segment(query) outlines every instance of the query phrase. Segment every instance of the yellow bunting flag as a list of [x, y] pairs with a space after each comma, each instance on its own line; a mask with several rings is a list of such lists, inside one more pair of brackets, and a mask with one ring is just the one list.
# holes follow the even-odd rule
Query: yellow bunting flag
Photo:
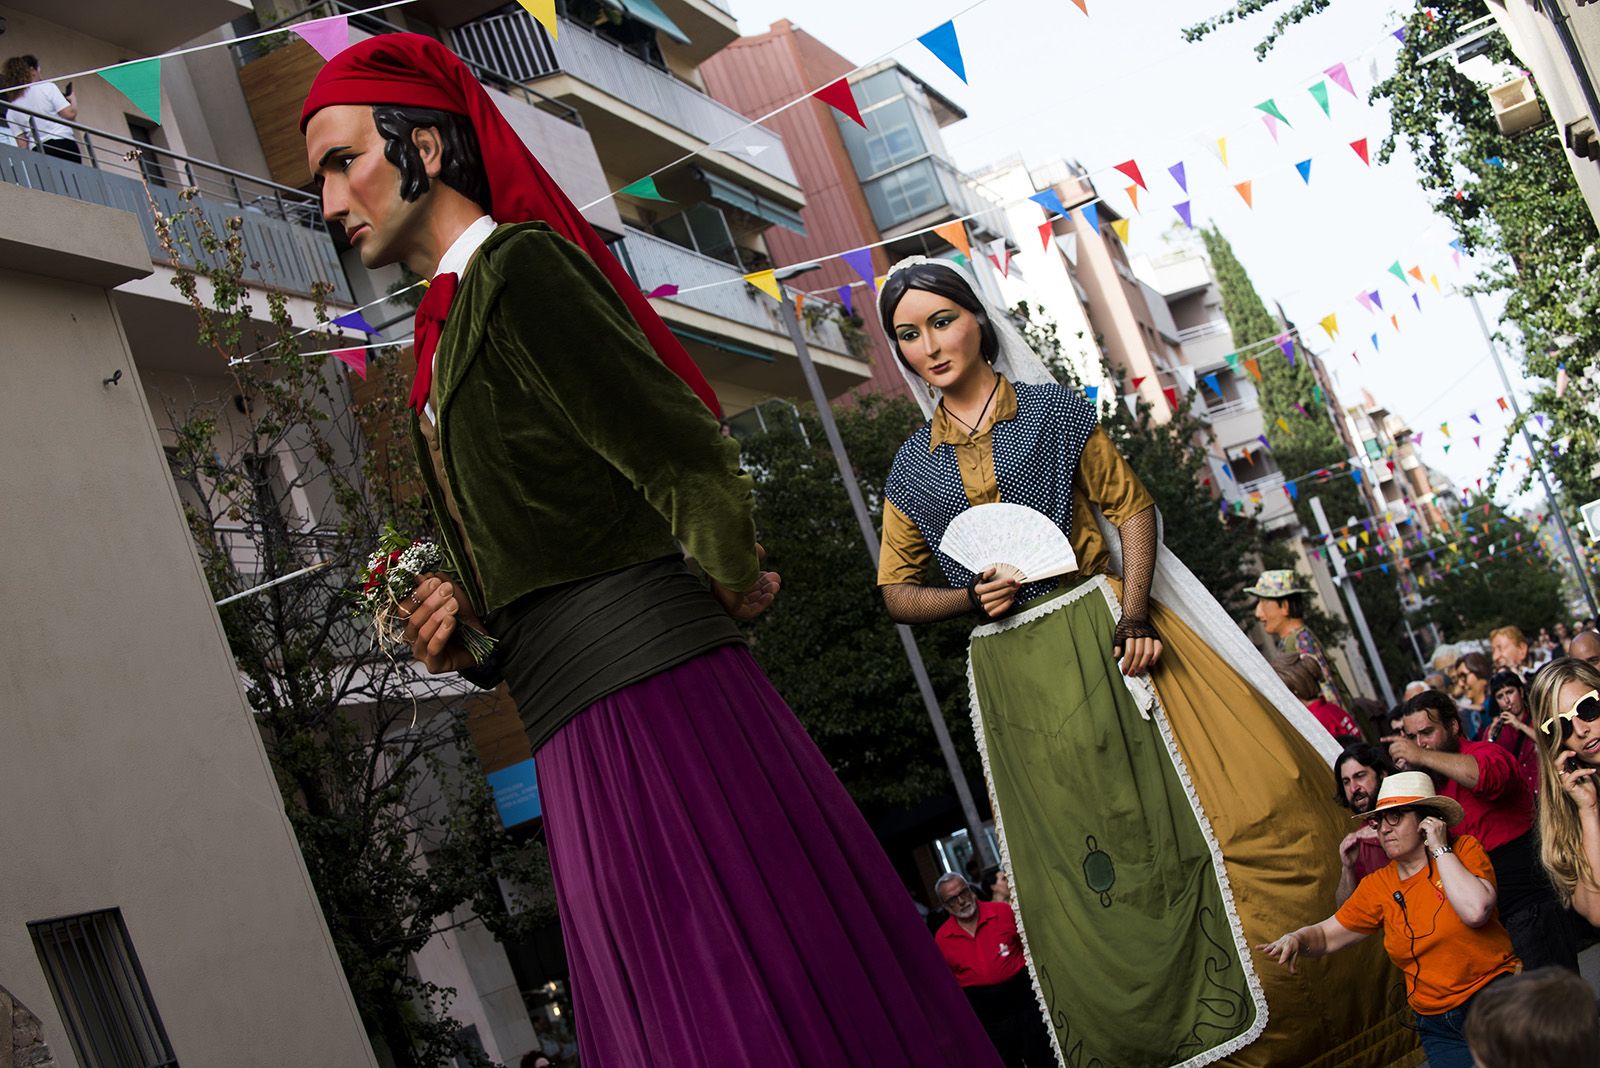
[[1331, 340], [1337, 336], [1338, 329], [1336, 313], [1331, 313], [1320, 320], [1320, 325], [1328, 334]]
[[1227, 140], [1226, 137], [1219, 137], [1216, 141], [1218, 155], [1225, 168], [1228, 166]]
[[1429, 274], [1429, 283], [1435, 288], [1436, 292], [1442, 292], [1440, 288], [1440, 284], [1436, 274]]
[[1286, 434], [1292, 434], [1292, 430], [1289, 425], [1283, 417], [1279, 416], [1276, 420], [1277, 426]]
[[748, 283], [776, 300], [782, 301], [782, 294], [780, 285], [775, 276], [775, 270], [769, 269], [744, 275], [744, 280]]
[[[1254, 358], [1248, 358], [1243, 361], [1247, 370], [1255, 380], [1261, 381], [1262, 377], [1258, 360]], [[1283, 420], [1280, 419], [1280, 425]]]
[[1252, 182], [1249, 180], [1240, 183], [1236, 183], [1234, 187], [1243, 200], [1249, 207], [1253, 207], [1252, 194]]
[[888, 276], [887, 274], [876, 277], [873, 281], [873, 285], [874, 295], [881, 291], [882, 287]]
[[970, 262], [972, 258], [970, 244], [965, 228], [964, 223], [958, 220], [933, 228], [933, 232], [956, 248]]
[[1114, 231], [1125, 246], [1129, 239], [1129, 220], [1125, 219], [1119, 219], [1111, 222], [1111, 226]]
[[555, 0], [518, 0], [519, 4], [543, 27], [553, 40], [558, 38], [558, 24]]

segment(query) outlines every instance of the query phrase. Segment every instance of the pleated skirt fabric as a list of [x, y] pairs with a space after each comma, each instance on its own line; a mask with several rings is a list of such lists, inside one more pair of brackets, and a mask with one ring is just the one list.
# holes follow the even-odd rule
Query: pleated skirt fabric
[[565, 726], [537, 753], [547, 836], [568, 957], [581, 1055], [585, 1068], [887, 1066], [947, 1063], [996, 1068], [1001, 1063], [869, 827], [815, 746], [743, 646], [729, 644], [598, 701]]

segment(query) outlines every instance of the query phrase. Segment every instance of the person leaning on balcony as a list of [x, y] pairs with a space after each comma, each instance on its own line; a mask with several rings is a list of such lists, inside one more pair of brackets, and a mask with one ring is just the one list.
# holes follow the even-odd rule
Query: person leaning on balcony
[[1284, 569], [1264, 571], [1255, 584], [1243, 592], [1257, 598], [1254, 616], [1278, 645], [1281, 652], [1296, 652], [1315, 661], [1321, 672], [1320, 688], [1323, 700], [1343, 709], [1350, 707], [1342, 686], [1317, 637], [1305, 624], [1305, 599], [1310, 591], [1295, 571]]
[[[645, 1068], [665, 1049], [684, 1064], [731, 1066], [950, 1063], [1000, 1068], [996, 1052], [932, 942], [889, 861], [827, 762], [757, 666], [734, 621], [757, 616], [777, 595], [778, 577], [759, 568], [751, 479], [738, 470], [739, 445], [719, 431], [715, 395], [676, 339], [583, 216], [539, 165], [467, 67], [436, 39], [393, 33], [355, 43], [321, 68], [300, 119], [327, 220], [342, 225], [368, 268], [401, 262], [432, 282], [418, 312], [411, 435], [453, 575], [428, 578], [407, 600], [407, 640], [430, 672], [458, 671], [480, 685], [507, 683], [537, 759], [545, 830], [569, 964], [582, 1063]], [[453, 634], [457, 618], [481, 625], [499, 641], [490, 663], [476, 664]], [[687, 570], [681, 544], [710, 576], [709, 590]]]
[[75, 96], [64, 95], [53, 83], [42, 78], [38, 59], [33, 54], [8, 57], [0, 72], [6, 91], [2, 95], [16, 107], [7, 109], [6, 119], [19, 143], [37, 142], [36, 149], [48, 155], [75, 163], [81, 163], [81, 155], [71, 128], [48, 118], [39, 118], [16, 109], [25, 107], [28, 111], [72, 121], [78, 117]]

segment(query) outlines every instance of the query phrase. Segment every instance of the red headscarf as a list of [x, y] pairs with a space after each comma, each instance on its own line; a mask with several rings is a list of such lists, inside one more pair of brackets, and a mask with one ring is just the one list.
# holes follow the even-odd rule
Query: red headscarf
[[390, 105], [432, 108], [466, 116], [477, 135], [489, 186], [494, 218], [501, 223], [542, 221], [585, 250], [612, 284], [656, 353], [720, 417], [721, 411], [716, 397], [697, 366], [590, 224], [546, 172], [492, 102], [470, 69], [441, 43], [423, 35], [396, 33], [368, 38], [340, 52], [321, 69], [307, 97], [300, 123], [302, 133], [314, 112], [331, 105]]

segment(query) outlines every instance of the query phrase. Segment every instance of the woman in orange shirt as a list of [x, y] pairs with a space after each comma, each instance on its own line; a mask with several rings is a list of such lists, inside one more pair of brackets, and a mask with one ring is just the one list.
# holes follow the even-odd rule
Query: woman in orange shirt
[[1402, 975], [1430, 1068], [1473, 1068], [1474, 1061], [1463, 1034], [1471, 1000], [1495, 979], [1522, 970], [1506, 932], [1497, 918], [1494, 872], [1484, 848], [1470, 834], [1451, 839], [1447, 828], [1462, 819], [1462, 809], [1454, 799], [1438, 796], [1426, 772], [1403, 772], [1385, 778], [1374, 810], [1355, 818], [1379, 820], [1380, 841], [1391, 863], [1367, 876], [1333, 916], [1256, 947], [1293, 971], [1299, 957], [1324, 957], [1382, 930], [1385, 949]]

